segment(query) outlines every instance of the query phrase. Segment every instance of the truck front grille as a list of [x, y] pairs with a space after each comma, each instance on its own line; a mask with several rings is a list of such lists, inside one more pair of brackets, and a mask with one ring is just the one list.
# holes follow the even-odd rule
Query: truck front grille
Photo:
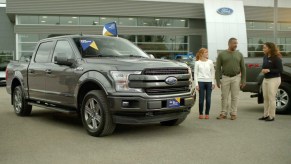
[[149, 88], [145, 89], [145, 92], [150, 95], [154, 95], [167, 94], [174, 94], [188, 92], [190, 91], [189, 86], [184, 86], [186, 87], [179, 87], [163, 88]]
[[188, 74], [188, 69], [178, 68], [177, 69], [173, 68], [163, 68], [161, 69], [145, 69], [143, 72], [144, 75], [164, 75], [179, 74]]
[[[157, 68], [153, 69], [145, 69], [141, 75], [147, 77], [143, 80], [138, 82], [142, 83], [140, 85], [143, 90], [149, 95], [159, 95], [174, 94], [185, 93], [190, 91], [189, 87], [190, 83], [189, 78], [190, 80], [190, 74], [188, 77], [188, 69], [186, 68]], [[177, 78], [177, 83], [174, 85], [170, 85], [165, 82], [166, 78], [168, 77], [173, 77]], [[153, 76], [155, 76], [155, 78], [149, 78]]]

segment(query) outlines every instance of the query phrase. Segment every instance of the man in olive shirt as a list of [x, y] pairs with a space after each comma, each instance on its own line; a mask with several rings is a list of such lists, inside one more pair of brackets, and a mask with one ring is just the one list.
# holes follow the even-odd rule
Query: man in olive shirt
[[[241, 88], [245, 86], [246, 78], [246, 73], [243, 55], [238, 51], [236, 51], [237, 45], [238, 43], [236, 38], [230, 38], [228, 42], [228, 49], [220, 53], [219, 54], [217, 58], [216, 65], [216, 71], [215, 76], [218, 88], [222, 87], [221, 88], [221, 107], [221, 112], [217, 119], [226, 119], [230, 107], [230, 112], [231, 120], [235, 120], [237, 117], [237, 108], [238, 100], [240, 89]], [[231, 95], [231, 102], [229, 105], [228, 97], [229, 99], [229, 95]]]

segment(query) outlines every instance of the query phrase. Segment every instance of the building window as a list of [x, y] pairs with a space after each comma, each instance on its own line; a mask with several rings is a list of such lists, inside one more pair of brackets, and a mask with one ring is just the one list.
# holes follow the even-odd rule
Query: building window
[[100, 20], [99, 19], [101, 18], [97, 17], [80, 17], [80, 25], [99, 25], [100, 24]]
[[20, 57], [25, 55], [26, 56], [32, 55], [36, 45], [39, 40], [39, 34], [18, 34], [18, 43], [17, 56]]
[[17, 17], [18, 21], [17, 23], [20, 24], [38, 24], [38, 16], [30, 16], [22, 15]]
[[100, 17], [100, 25], [102, 25], [112, 22], [117, 22], [118, 20], [118, 18], [112, 17]]
[[118, 21], [118, 25], [121, 26], [137, 26], [137, 18], [119, 18]]
[[138, 26], [154, 26], [171, 27], [188, 27], [188, 20], [184, 19], [178, 19], [162, 18], [138, 18]]
[[46, 24], [55, 25], [60, 24], [60, 20], [59, 16], [39, 16], [39, 24]]
[[50, 25], [103, 25], [107, 23], [114, 22], [118, 22], [116, 23], [120, 26], [145, 26], [166, 27], [188, 27], [188, 19], [181, 19], [165, 18], [143, 17], [135, 18], [137, 17], [116, 17], [92, 16], [88, 17], [84, 16], [56, 16], [42, 15], [38, 16], [28, 15], [19, 15], [17, 19], [18, 19], [18, 23], [16, 24], [31, 24], [35, 25], [39, 24]]
[[280, 23], [280, 28], [278, 28], [282, 31], [291, 31], [291, 23]]
[[[273, 42], [273, 38], [271, 37], [249, 37], [248, 40], [248, 56], [251, 57], [260, 57], [264, 56], [263, 50], [263, 46], [265, 42]], [[291, 38], [277, 38], [277, 45], [279, 49], [282, 56], [291, 57]]]
[[73, 16], [68, 17], [70, 16], [61, 16], [60, 19], [60, 24], [63, 25], [78, 25], [79, 23], [79, 17]]
[[143, 35], [139, 35], [141, 36], [137, 36], [137, 45], [142, 49], [149, 54], [153, 54], [156, 58], [162, 58], [173, 59], [174, 55], [179, 54], [187, 54], [188, 52], [188, 36], [162, 36], [164, 35], [159, 36]]

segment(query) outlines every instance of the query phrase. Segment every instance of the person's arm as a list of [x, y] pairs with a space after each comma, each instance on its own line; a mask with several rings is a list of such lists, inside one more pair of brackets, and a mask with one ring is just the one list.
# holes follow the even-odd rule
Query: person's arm
[[215, 84], [215, 70], [214, 65], [212, 60], [210, 64], [211, 70], [212, 84]]
[[212, 89], [216, 88], [215, 87], [215, 70], [214, 65], [212, 60], [210, 63], [211, 70], [212, 84]]
[[221, 54], [219, 54], [216, 60], [216, 66], [215, 77], [217, 86], [220, 88], [221, 82], [220, 83], [221, 73], [222, 75], [221, 70]]
[[198, 68], [199, 62], [197, 61], [195, 62], [194, 71], [194, 83], [195, 87], [198, 86]]
[[270, 70], [270, 73], [280, 73], [280, 75], [283, 71], [283, 69], [282, 60], [279, 58], [277, 58], [277, 59], [273, 61], [274, 63], [274, 67], [276, 68], [272, 68], [268, 69]]

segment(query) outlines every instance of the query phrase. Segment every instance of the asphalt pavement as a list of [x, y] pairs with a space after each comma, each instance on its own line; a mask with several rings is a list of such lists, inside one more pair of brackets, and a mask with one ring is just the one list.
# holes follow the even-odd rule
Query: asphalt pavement
[[190, 114], [187, 118], [181, 125], [173, 127], [160, 126], [159, 124], [134, 126], [130, 125], [119, 125], [113, 134], [109, 136], [98, 138], [90, 136], [84, 130], [81, 122], [76, 115], [69, 115], [37, 107], [33, 107], [31, 116], [27, 117], [22, 117], [16, 116], [10, 103], [10, 96], [6, 92], [5, 87], [1, 86], [0, 91], [0, 163], [5, 164], [87, 164], [92, 163], [109, 164], [113, 163], [124, 164], [237, 164], [291, 164], [291, 115], [277, 115], [274, 122], [259, 121], [258, 119], [263, 113], [263, 105], [256, 104], [256, 99], [249, 98], [250, 93], [240, 93], [240, 97], [238, 113], [238, 119], [233, 121], [229, 119], [225, 120], [218, 120], [214, 118], [219, 114], [220, 106], [220, 90], [216, 88], [213, 93], [212, 98], [212, 104], [209, 120], [198, 120], [198, 103], [194, 105]]

